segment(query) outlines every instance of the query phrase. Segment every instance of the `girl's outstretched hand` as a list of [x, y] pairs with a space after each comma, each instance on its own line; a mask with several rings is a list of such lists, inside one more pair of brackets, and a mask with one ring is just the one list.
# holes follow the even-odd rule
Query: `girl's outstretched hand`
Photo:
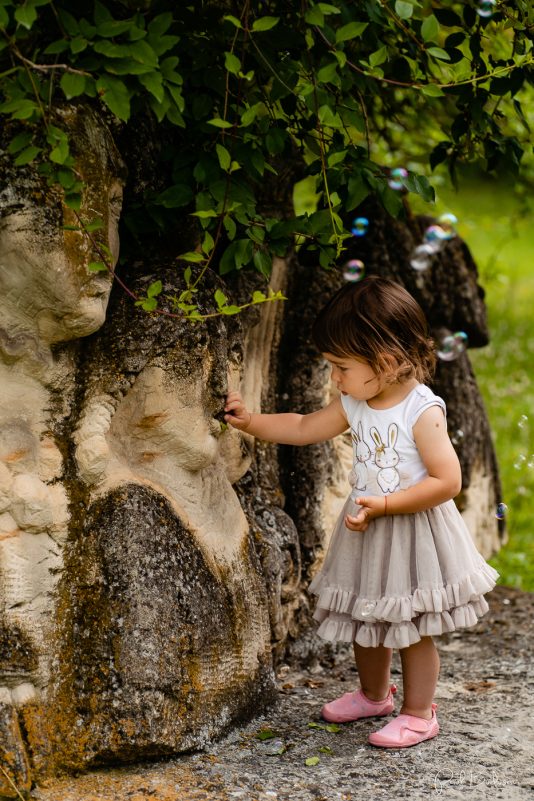
[[246, 430], [250, 424], [251, 420], [251, 414], [246, 408], [240, 393], [236, 391], [232, 391], [227, 395], [224, 418], [227, 423], [240, 430]]
[[369, 522], [373, 519], [384, 515], [385, 507], [384, 496], [369, 496], [365, 497], [359, 497], [354, 502], [361, 507], [356, 516], [345, 515], [345, 524], [348, 529], [354, 531], [363, 532], [368, 528]]

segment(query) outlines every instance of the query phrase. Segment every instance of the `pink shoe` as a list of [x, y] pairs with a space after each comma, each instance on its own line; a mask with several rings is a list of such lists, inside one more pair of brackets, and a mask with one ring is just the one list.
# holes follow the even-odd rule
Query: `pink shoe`
[[439, 733], [439, 726], [436, 715], [437, 704], [432, 703], [432, 718], [428, 720], [407, 714], [400, 714], [381, 729], [370, 734], [368, 740], [373, 745], [388, 748], [400, 748], [412, 746], [434, 737]]
[[326, 704], [321, 711], [321, 715], [324, 720], [334, 723], [342, 723], [355, 721], [361, 718], [387, 715], [394, 711], [393, 694], [397, 692], [397, 687], [393, 684], [390, 689], [386, 698], [379, 701], [372, 701], [365, 696], [361, 689], [357, 691], [346, 693], [339, 698]]

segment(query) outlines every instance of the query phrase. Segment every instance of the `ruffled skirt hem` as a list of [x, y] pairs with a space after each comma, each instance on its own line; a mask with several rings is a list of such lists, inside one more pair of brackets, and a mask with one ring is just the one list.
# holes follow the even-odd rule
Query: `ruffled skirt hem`
[[[417, 642], [424, 636], [437, 636], [460, 629], [473, 627], [489, 608], [483, 595], [494, 588], [499, 575], [475, 549], [466, 530], [464, 536], [452, 538], [451, 545], [455, 541], [464, 548], [464, 576], [443, 566], [434, 570], [434, 586], [410, 588], [408, 582], [405, 592], [390, 592], [378, 597], [376, 591], [369, 594], [369, 590], [381, 585], [378, 581], [365, 581], [360, 577], [358, 581], [350, 580], [350, 586], [343, 586], [342, 575], [346, 580], [352, 572], [350, 568], [341, 575], [347, 565], [360, 565], [361, 570], [364, 543], [337, 529], [344, 543], [349, 543], [352, 550], [336, 554], [336, 560], [329, 551], [330, 561], [311, 583], [309, 591], [318, 596], [314, 618], [319, 624], [317, 635], [328, 641], [355, 642], [364, 647], [376, 647], [381, 644], [393, 648], [405, 648]], [[434, 526], [433, 538], [426, 532], [425, 541], [435, 541], [436, 531], [450, 531], [450, 527]], [[432, 547], [427, 562], [432, 566], [439, 561]], [[375, 549], [383, 526], [373, 532]], [[396, 562], [391, 561], [388, 570], [396, 571]], [[463, 523], [460, 518], [456, 528], [461, 530]], [[409, 540], [405, 538], [404, 547], [408, 551]], [[453, 514], [460, 517], [454, 507]], [[382, 582], [383, 587], [390, 582]]]

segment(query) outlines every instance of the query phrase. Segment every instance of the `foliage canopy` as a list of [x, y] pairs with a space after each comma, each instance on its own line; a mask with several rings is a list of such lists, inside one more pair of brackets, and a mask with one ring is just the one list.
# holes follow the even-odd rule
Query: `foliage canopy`
[[[17, 131], [7, 147], [17, 166], [35, 162], [40, 172], [63, 188], [67, 205], [79, 209], [81, 187], [67, 137], [53, 109], [65, 102], [102, 104], [127, 127], [141, 115], [152, 114], [168, 145], [160, 152], [168, 179], [161, 191], [148, 190], [141, 202], [132, 203], [124, 211], [127, 227], [138, 240], [173, 228], [177, 215], [195, 214], [199, 225], [199, 249], [181, 257], [192, 264], [185, 277], [193, 291], [215, 254], [220, 274], [250, 266], [269, 277], [273, 255], [284, 256], [297, 236], [318, 252], [319, 263], [328, 268], [339, 256], [348, 233], [341, 219], [373, 192], [392, 215], [403, 214], [402, 193], [390, 187], [388, 167], [407, 165], [411, 168], [401, 180], [404, 189], [431, 201], [434, 193], [424, 173], [444, 162], [453, 174], [458, 163], [481, 160], [488, 171], [518, 171], [529, 130], [521, 99], [533, 76], [532, 38], [534, 11], [529, 0], [432, 3], [427, 0], [377, 0], [286, 3], [281, 0], [211, 0], [177, 3], [173, 0], [114, 0], [90, 3], [79, 0], [0, 0], [0, 116], [17, 123]], [[277, 210], [264, 201], [265, 185], [289, 181], [283, 195], [290, 200], [294, 182], [312, 199], [309, 208], [295, 215], [284, 201]], [[180, 313], [194, 317], [199, 312], [188, 294], [176, 301]], [[153, 285], [143, 304], [154, 310], [160, 287]], [[219, 295], [218, 312], [236, 313]], [[105, 258], [91, 269], [105, 268]]]

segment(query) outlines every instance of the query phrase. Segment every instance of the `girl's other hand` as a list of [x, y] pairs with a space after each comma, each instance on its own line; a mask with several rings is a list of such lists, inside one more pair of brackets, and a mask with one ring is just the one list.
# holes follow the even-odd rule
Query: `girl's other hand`
[[225, 410], [224, 420], [233, 427], [242, 430], [246, 430], [250, 424], [251, 420], [251, 413], [247, 410], [240, 393], [236, 391], [231, 391], [227, 396]]
[[355, 503], [359, 505], [360, 509], [356, 516], [346, 515], [345, 520], [345, 524], [348, 529], [354, 531], [363, 532], [368, 528], [369, 522], [373, 519], [384, 515], [385, 506], [384, 497], [380, 496], [368, 496], [355, 499]]

